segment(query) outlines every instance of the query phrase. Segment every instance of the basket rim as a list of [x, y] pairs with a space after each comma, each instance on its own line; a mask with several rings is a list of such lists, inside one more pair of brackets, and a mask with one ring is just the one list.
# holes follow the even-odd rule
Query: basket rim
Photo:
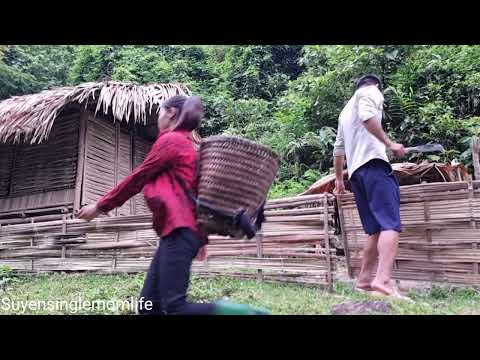
[[255, 142], [251, 140], [239, 137], [234, 136], [218, 135], [215, 135], [202, 139], [202, 143], [208, 143], [220, 141], [225, 141], [233, 143], [238, 143], [244, 145], [248, 145], [257, 147], [265, 151], [277, 160], [279, 160], [280, 156], [270, 148], [262, 144]]

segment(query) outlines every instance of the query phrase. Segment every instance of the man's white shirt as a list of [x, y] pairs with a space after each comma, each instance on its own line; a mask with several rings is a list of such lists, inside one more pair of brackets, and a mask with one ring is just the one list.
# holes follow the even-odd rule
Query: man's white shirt
[[380, 159], [389, 162], [386, 152], [386, 146], [367, 130], [363, 123], [371, 118], [375, 118], [381, 123], [382, 119], [384, 98], [379, 89], [374, 85], [368, 85], [357, 90], [342, 111], [339, 117], [337, 136], [334, 148], [334, 156], [345, 155], [349, 177], [360, 167], [372, 159]]

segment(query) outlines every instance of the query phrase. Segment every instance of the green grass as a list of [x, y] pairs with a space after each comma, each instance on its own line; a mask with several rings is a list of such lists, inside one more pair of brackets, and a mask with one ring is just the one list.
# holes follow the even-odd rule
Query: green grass
[[[299, 285], [262, 283], [251, 280], [228, 278], [202, 279], [193, 277], [190, 292], [190, 301], [205, 302], [228, 298], [230, 300], [270, 309], [273, 314], [329, 314], [333, 305], [348, 301], [373, 300], [369, 296], [354, 292], [351, 284], [340, 282], [336, 284], [334, 293], [330, 294], [324, 291]], [[12, 305], [22, 301], [75, 301], [81, 296], [82, 300], [124, 301], [137, 297], [143, 283], [144, 273], [134, 275], [57, 274], [24, 276], [10, 276], [3, 279], [4, 290], [0, 290], [0, 314], [69, 314], [66, 308], [55, 311], [47, 309], [30, 309], [25, 312], [11, 309]], [[392, 314], [480, 314], [480, 293], [479, 289], [447, 286], [434, 286], [428, 289], [411, 291], [409, 295], [416, 302], [412, 304], [402, 301], [389, 301], [392, 306]], [[76, 314], [129, 314], [128, 309], [80, 309]], [[10, 310], [6, 307], [8, 302]]]

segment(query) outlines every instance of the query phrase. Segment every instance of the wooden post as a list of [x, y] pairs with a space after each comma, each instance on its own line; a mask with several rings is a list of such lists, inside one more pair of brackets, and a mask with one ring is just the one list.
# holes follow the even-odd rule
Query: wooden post
[[[34, 237], [33, 235], [30, 239], [30, 247], [33, 248], [34, 244]], [[30, 224], [31, 222], [33, 225], [34, 221], [34, 218], [31, 218], [30, 220]]]
[[17, 145], [13, 147], [13, 152], [12, 163], [9, 176], [9, 187], [8, 196], [12, 196], [14, 182], [13, 181], [13, 173], [16, 165], [17, 155], [19, 148], [21, 145], [22, 144], [17, 144]]
[[[430, 209], [430, 201], [424, 198], [424, 192], [419, 195], [423, 203], [424, 213], [424, 221], [426, 226], [425, 231], [425, 239], [428, 245], [427, 258], [428, 262], [432, 262], [432, 250], [431, 246], [432, 242], [432, 229]], [[437, 273], [430, 273], [430, 281], [436, 281]], [[399, 250], [400, 252], [400, 245]]]
[[[471, 219], [470, 224], [472, 229], [476, 229], [477, 227], [476, 222], [474, 216], [474, 210], [473, 206], [474, 196], [474, 192], [473, 183], [470, 181], [468, 185], [469, 197], [469, 201], [470, 215]], [[479, 273], [479, 263], [473, 263], [472, 270], [473, 274], [478, 275]], [[472, 243], [472, 250], [475, 252], [478, 248], [478, 244], [476, 242]]]
[[475, 136], [473, 137], [472, 138], [472, 146], [471, 144], [472, 150], [472, 155], [474, 170], [474, 174], [475, 180], [480, 180], [480, 159], [479, 161], [480, 153], [480, 138]]
[[[134, 131], [129, 131], [130, 147], [130, 172], [134, 170], [135, 166], [134, 165]], [[135, 198], [137, 197], [133, 197], [129, 200], [130, 204], [130, 215], [135, 215], [136, 213], [136, 209], [135, 202], [136, 204]]]
[[[263, 232], [261, 231], [256, 234], [257, 258], [263, 258]], [[262, 269], [257, 269], [257, 280], [261, 282], [264, 280], [263, 273]]]
[[[115, 125], [115, 149], [114, 170], [114, 186], [116, 186], [119, 182], [119, 173], [120, 151], [120, 124], [118, 121]], [[117, 216], [119, 213], [119, 209], [115, 207], [114, 211], [114, 215]]]
[[76, 180], [75, 187], [74, 208], [74, 212], [78, 210], [82, 206], [83, 194], [84, 168], [86, 152], [86, 134], [87, 122], [88, 114], [86, 110], [81, 110], [80, 115], [80, 121], [79, 134], [78, 147], [77, 170]]
[[[117, 262], [119, 250], [120, 249], [116, 248], [114, 250], [112, 266], [112, 271], [115, 272], [117, 267]], [[119, 242], [120, 234], [121, 233], [117, 232], [115, 234], [115, 242]]]
[[323, 202], [324, 224], [324, 234], [325, 248], [327, 264], [327, 284], [329, 292], [333, 292], [332, 265], [331, 257], [330, 252], [330, 247], [329, 226], [329, 222], [328, 201], [327, 194], [324, 194]]
[[[67, 234], [67, 225], [66, 227], [67, 216], [65, 213], [62, 217], [62, 236], [59, 238], [63, 240], [65, 235]], [[64, 258], [66, 257], [66, 245], [64, 244], [62, 244], [61, 253], [61, 257]]]
[[341, 199], [341, 195], [337, 195], [335, 199], [337, 203], [337, 207], [338, 211], [340, 226], [340, 235], [343, 243], [346, 262], [347, 263], [347, 267], [348, 275], [352, 280], [354, 276], [352, 267], [350, 261], [350, 254], [348, 244], [348, 239], [345, 230], [344, 217]]

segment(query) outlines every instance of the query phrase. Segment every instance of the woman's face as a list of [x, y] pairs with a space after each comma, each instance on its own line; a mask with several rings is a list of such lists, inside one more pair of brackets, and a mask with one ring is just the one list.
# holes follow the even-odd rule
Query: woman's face
[[168, 108], [162, 107], [160, 111], [157, 124], [159, 132], [161, 132], [167, 130], [174, 125], [176, 119], [176, 115], [177, 109], [173, 107], [172, 108]]

